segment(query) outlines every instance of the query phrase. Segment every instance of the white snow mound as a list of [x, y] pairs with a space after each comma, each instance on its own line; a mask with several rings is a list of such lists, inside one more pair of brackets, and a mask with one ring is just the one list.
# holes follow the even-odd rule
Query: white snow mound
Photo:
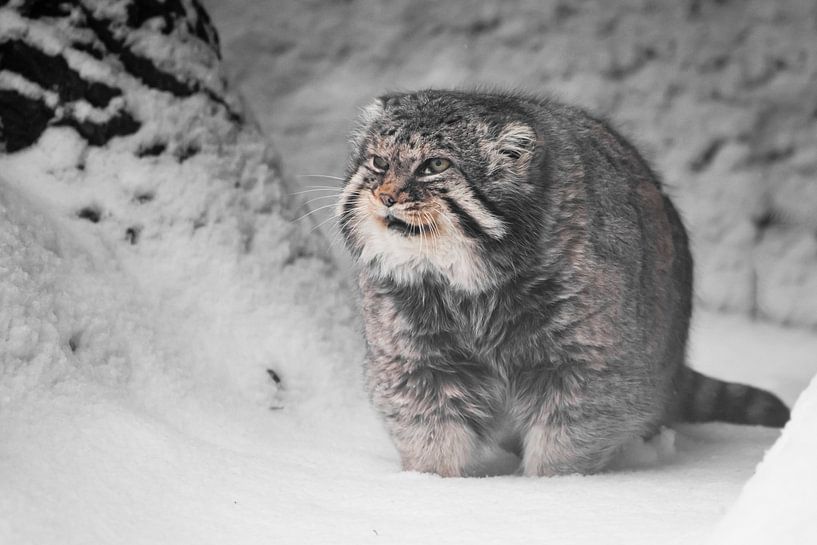
[[743, 545], [776, 543], [795, 544], [805, 544], [817, 541], [817, 464], [814, 459], [817, 447], [817, 380], [816, 376], [807, 389], [800, 397], [792, 413], [792, 418], [785, 428], [781, 437], [769, 451], [753, 476], [745, 487], [740, 497], [718, 528], [711, 541], [720, 545], [737, 544]]

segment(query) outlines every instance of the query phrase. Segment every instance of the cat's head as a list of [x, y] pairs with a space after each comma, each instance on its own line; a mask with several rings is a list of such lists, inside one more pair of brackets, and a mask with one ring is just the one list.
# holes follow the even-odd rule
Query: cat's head
[[531, 178], [540, 141], [521, 104], [508, 96], [436, 91], [423, 91], [418, 93], [385, 95], [366, 107], [353, 141], [355, 147], [339, 205], [340, 228], [352, 254], [369, 274], [407, 285], [431, 277], [445, 280], [458, 289], [477, 293], [500, 282], [503, 271], [513, 267], [511, 249], [519, 245], [531, 223], [531, 200], [536, 198], [536, 182]]

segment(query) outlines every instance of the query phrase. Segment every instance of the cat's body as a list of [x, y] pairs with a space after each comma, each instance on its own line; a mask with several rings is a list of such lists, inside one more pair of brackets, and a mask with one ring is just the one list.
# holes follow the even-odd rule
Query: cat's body
[[342, 229], [350, 250], [359, 262], [367, 345], [367, 377], [373, 403], [383, 415], [406, 469], [461, 476], [480, 443], [497, 441], [520, 454], [525, 474], [591, 473], [603, 469], [622, 445], [678, 419], [701, 420], [722, 417], [734, 421], [780, 424], [789, 417], [786, 407], [767, 392], [702, 377], [685, 367], [685, 348], [691, 310], [692, 266], [684, 225], [652, 172], [631, 145], [601, 122], [576, 109], [548, 101], [518, 95], [425, 91], [383, 97], [367, 109], [341, 203]]

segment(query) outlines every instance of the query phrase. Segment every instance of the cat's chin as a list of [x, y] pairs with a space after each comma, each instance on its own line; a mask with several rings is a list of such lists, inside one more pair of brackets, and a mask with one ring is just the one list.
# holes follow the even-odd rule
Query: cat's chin
[[471, 262], [464, 260], [457, 262], [450, 262], [443, 264], [434, 259], [423, 259], [415, 261], [406, 261], [400, 258], [407, 257], [398, 253], [380, 255], [376, 258], [362, 256], [358, 260], [358, 265], [362, 267], [370, 279], [377, 281], [387, 281], [402, 287], [419, 287], [436, 284], [455, 291], [475, 295], [497, 287], [494, 279], [485, 273], [486, 269], [484, 264], [480, 262]]
[[455, 290], [476, 294], [496, 286], [498, 280], [492, 273], [493, 269], [486, 260], [477, 242], [465, 236], [457, 230], [447, 230], [445, 225], [430, 223], [408, 223], [415, 218], [386, 213], [385, 215], [371, 214], [356, 223], [350, 234], [355, 241], [353, 245], [357, 251], [355, 257], [358, 264], [371, 279], [390, 281], [402, 286], [421, 286], [430, 281], [439, 283]]

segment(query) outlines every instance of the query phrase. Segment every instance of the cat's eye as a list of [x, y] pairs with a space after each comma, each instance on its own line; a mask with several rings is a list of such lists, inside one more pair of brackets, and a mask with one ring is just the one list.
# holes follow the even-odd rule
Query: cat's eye
[[372, 166], [377, 170], [381, 171], [385, 171], [388, 169], [389, 165], [388, 161], [382, 157], [374, 155], [376, 156], [372, 156], [371, 161]]
[[448, 169], [451, 165], [451, 161], [444, 158], [431, 158], [423, 163], [418, 170], [420, 175], [431, 175], [440, 173]]

